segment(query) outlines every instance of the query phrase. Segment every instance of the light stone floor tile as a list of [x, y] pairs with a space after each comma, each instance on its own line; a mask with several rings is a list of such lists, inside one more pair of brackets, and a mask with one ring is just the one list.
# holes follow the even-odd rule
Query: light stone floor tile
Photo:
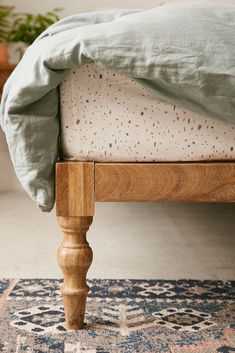
[[[94, 261], [87, 277], [104, 278], [150, 278], [173, 279], [185, 278], [204, 279], [235, 279], [235, 204], [200, 204], [146, 203], [96, 203], [96, 208], [94, 221], [88, 234], [88, 239], [93, 249]], [[43, 278], [56, 278], [61, 277], [61, 273], [56, 262], [56, 254], [62, 235], [56, 220], [54, 211], [49, 214], [42, 213], [24, 193], [18, 192], [0, 193], [0, 277]]]

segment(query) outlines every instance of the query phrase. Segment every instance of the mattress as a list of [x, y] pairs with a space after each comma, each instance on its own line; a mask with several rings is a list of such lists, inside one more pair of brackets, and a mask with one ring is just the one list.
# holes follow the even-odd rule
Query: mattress
[[67, 160], [79, 160], [109, 162], [136, 162], [228, 160], [235, 159], [235, 125], [219, 120], [198, 115], [182, 108], [161, 100], [156, 94], [132, 79], [114, 72], [101, 69], [94, 64], [90, 64], [70, 71], [60, 87], [61, 121], [61, 158]]

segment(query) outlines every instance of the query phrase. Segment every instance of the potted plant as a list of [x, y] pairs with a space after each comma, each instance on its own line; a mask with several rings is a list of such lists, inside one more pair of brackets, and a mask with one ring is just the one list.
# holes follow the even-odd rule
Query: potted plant
[[12, 28], [10, 32], [8, 40], [11, 42], [22, 42], [28, 45], [32, 44], [37, 37], [45, 30], [50, 26], [59, 20], [58, 12], [62, 9], [54, 9], [52, 12], [48, 12], [44, 15], [40, 14], [36, 14], [36, 15], [28, 13], [14, 14], [14, 20], [12, 24]]
[[58, 12], [62, 9], [54, 9], [54, 10], [43, 15], [41, 14], [19, 13], [12, 13], [12, 20], [11, 29], [8, 35], [7, 40], [10, 44], [9, 45], [9, 49], [10, 61], [16, 63], [20, 60], [28, 46], [32, 44], [37, 37], [45, 30], [50, 26], [59, 20]]
[[9, 33], [11, 25], [10, 16], [12, 12], [13, 8], [13, 7], [6, 6], [0, 5], [0, 63], [8, 63], [8, 52], [7, 45]]

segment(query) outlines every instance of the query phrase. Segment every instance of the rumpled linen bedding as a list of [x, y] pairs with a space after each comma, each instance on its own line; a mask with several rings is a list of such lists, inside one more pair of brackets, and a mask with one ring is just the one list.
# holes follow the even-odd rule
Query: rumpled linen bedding
[[75, 15], [60, 21], [43, 33], [27, 51], [5, 86], [1, 106], [1, 125], [6, 135], [11, 156], [17, 175], [25, 189], [43, 211], [50, 211], [54, 204], [54, 166], [59, 154], [59, 85], [63, 80], [68, 70], [94, 62], [97, 66], [124, 74], [137, 80], [156, 92], [158, 96], [176, 104], [181, 105], [203, 115], [214, 117], [235, 123], [235, 6], [230, 5], [192, 4], [190, 5], [167, 5], [148, 10], [136, 10], [108, 11]]

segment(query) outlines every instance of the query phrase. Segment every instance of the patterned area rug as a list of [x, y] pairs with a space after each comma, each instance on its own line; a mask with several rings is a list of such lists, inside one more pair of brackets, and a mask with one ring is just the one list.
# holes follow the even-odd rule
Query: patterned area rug
[[183, 280], [176, 281], [154, 280], [93, 280], [89, 283], [91, 287], [87, 304], [86, 325], [85, 329], [81, 331], [65, 331], [63, 308], [59, 290], [60, 280], [33, 280], [0, 280], [0, 352], [29, 353], [140, 353], [230, 353], [235, 352], [235, 282]]

